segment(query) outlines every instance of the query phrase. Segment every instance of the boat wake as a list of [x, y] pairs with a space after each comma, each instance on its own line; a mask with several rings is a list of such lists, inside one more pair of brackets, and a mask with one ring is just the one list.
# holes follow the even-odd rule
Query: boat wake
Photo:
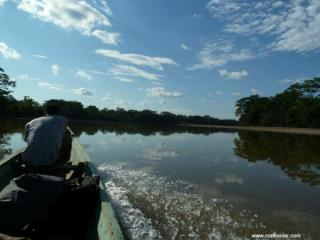
[[131, 239], [237, 239], [250, 239], [252, 233], [262, 232], [265, 227], [257, 215], [245, 209], [237, 209], [230, 203], [224, 199], [215, 197], [210, 194], [199, 193], [199, 187], [180, 180], [171, 180], [162, 176], [158, 176], [147, 169], [141, 169], [137, 170], [128, 168], [125, 164], [120, 165], [110, 164], [105, 164], [99, 167], [105, 182], [107, 192], [118, 216], [121, 225], [125, 227], [126, 235]]

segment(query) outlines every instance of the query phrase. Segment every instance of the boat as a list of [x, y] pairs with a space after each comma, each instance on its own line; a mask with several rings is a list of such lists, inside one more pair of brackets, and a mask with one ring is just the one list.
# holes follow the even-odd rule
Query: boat
[[[124, 239], [121, 229], [110, 201], [103, 185], [99, 179], [99, 193], [97, 199], [98, 199], [90, 211], [88, 222], [86, 229], [77, 229], [83, 233], [81, 239], [104, 240], [119, 240]], [[76, 138], [72, 137], [72, 146], [69, 160], [63, 170], [65, 170], [64, 179], [72, 180], [76, 174], [78, 175], [80, 170], [82, 175], [93, 176], [98, 174], [97, 168], [95, 166], [90, 160], [84, 149]], [[23, 148], [0, 162], [0, 191], [16, 176], [14, 164], [23, 151]], [[54, 239], [74, 239], [72, 238], [62, 237]], [[83, 209], [77, 209], [77, 211], [81, 211]], [[48, 236], [47, 239], [53, 239]]]

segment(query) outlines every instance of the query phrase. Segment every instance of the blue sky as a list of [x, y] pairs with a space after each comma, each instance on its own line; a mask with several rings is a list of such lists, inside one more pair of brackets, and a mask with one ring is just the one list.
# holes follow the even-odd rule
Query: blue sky
[[30, 96], [40, 102], [53, 98], [81, 101], [85, 105], [95, 105], [101, 108], [150, 109], [158, 111], [170, 111], [176, 113], [209, 115], [221, 118], [234, 118], [235, 105], [238, 99], [252, 94], [273, 95], [282, 91], [292, 83], [320, 75], [320, 0], [262, 1], [218, 0], [107, 0], [78, 1], [74, 0], [55, 1], [43, 0], [0, 0], [0, 66], [18, 83], [13, 95], [19, 99]]

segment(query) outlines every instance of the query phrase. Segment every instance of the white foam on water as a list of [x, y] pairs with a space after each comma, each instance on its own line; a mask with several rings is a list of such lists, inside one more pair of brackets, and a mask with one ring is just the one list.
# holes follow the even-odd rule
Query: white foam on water
[[99, 168], [106, 179], [106, 184], [107, 192], [118, 215], [121, 223], [124, 227], [130, 239], [227, 239], [250, 239], [251, 233], [256, 233], [266, 228], [259, 217], [245, 209], [235, 209], [233, 205], [224, 199], [211, 196], [206, 196], [198, 192], [196, 186], [184, 181], [178, 180], [171, 180], [162, 176], [158, 176], [147, 169], [142, 169], [138, 170], [127, 168], [126, 165], [105, 164]]
[[120, 219], [121, 224], [124, 226], [127, 234], [130, 239], [161, 239], [159, 234], [152, 226], [151, 220], [146, 218], [142, 212], [131, 204], [127, 196], [127, 191], [121, 187], [117, 187], [112, 180], [108, 180], [105, 184], [108, 193], [111, 198], [114, 207]]
[[[114, 171], [110, 175], [111, 171], [111, 166], [104, 165], [98, 168], [101, 172], [109, 173], [105, 176], [107, 179], [105, 185], [113, 206], [118, 216], [120, 223], [124, 228], [126, 236], [130, 239], [139, 239], [144, 240], [155, 239], [162, 239], [162, 238], [159, 232], [153, 228], [151, 219], [148, 219], [139, 208], [135, 207], [130, 201], [128, 197], [129, 193], [129, 190], [115, 183], [116, 178], [113, 177]], [[117, 168], [112, 168], [114, 170]]]

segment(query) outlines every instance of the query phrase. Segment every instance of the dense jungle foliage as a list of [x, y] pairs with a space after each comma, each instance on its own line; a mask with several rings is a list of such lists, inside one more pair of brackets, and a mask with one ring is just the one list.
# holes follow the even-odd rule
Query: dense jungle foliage
[[239, 118], [239, 122], [241, 125], [260, 126], [275, 126], [279, 127], [283, 126], [288, 127], [320, 127], [320, 78], [318, 77], [313, 79], [302, 82], [297, 82], [288, 87], [286, 90], [279, 94], [269, 97], [262, 97], [258, 95], [254, 95], [239, 99], [236, 104], [236, 114]]

